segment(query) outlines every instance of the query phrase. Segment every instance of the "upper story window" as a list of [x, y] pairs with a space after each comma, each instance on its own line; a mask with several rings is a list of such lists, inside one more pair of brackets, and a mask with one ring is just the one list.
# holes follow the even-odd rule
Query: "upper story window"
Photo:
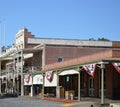
[[63, 61], [63, 57], [58, 57], [58, 62], [62, 62]]

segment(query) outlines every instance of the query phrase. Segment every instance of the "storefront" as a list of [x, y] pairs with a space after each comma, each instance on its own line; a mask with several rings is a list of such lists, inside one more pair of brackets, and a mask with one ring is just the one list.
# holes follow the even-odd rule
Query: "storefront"
[[42, 94], [43, 77], [41, 74], [34, 75], [33, 78], [30, 74], [26, 74], [25, 76], [24, 74], [24, 85], [25, 91], [25, 95], [34, 96], [32, 95], [36, 96], [34, 95], [40, 95], [41, 92]]
[[52, 71], [48, 71], [45, 73], [44, 84], [44, 96], [47, 97], [55, 97], [56, 95], [57, 79], [58, 79], [56, 72]]
[[66, 96], [70, 96], [69, 93], [72, 93], [74, 97], [73, 99], [75, 99], [80, 100], [82, 96], [87, 97], [94, 97], [101, 98], [101, 104], [104, 104], [104, 98], [119, 99], [120, 99], [120, 92], [118, 91], [120, 88], [120, 59], [119, 50], [106, 50], [106, 51], [99, 53], [94, 54], [87, 56], [82, 57], [68, 61], [66, 61], [59, 63], [52, 64], [47, 66], [47, 64], [44, 69], [45, 71], [49, 70], [53, 70], [52, 69], [56, 71], [58, 75], [57, 77], [59, 81], [57, 83], [60, 88], [60, 98], [70, 98]]
[[60, 98], [71, 99], [73, 99], [74, 96], [74, 98], [78, 96], [78, 76], [79, 72], [76, 70], [70, 69], [72, 70], [65, 70], [59, 73], [59, 79], [60, 93]]

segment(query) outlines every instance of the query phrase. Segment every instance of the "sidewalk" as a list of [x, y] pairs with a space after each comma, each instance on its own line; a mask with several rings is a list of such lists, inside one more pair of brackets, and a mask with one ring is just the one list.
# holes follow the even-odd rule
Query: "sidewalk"
[[[73, 100], [57, 99], [58, 98], [45, 98], [42, 100], [51, 101], [61, 102], [66, 103], [61, 105], [66, 106], [80, 105], [82, 107], [109, 107], [110, 104], [108, 102], [106, 103], [105, 101], [105, 104], [101, 106], [100, 101], [101, 100], [97, 98], [93, 98], [85, 97], [86, 98], [81, 98], [81, 101]], [[68, 102], [69, 104], [67, 104]], [[70, 103], [71, 103], [72, 104], [70, 104]]]

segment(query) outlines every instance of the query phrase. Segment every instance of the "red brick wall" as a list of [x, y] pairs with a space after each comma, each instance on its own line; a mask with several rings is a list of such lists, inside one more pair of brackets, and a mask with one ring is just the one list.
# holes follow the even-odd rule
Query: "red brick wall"
[[[113, 94], [113, 91], [114, 87], [119, 83], [115, 83], [113, 82], [117, 81], [116, 77], [112, 77], [115, 76], [116, 72], [112, 65], [110, 64], [108, 65], [106, 65], [105, 69], [104, 73], [105, 71], [105, 81], [104, 81], [106, 85], [105, 89], [106, 91], [105, 92], [105, 96], [108, 98], [112, 98]], [[100, 93], [99, 94], [100, 88], [100, 84], [101, 86], [100, 81], [100, 69], [101, 68], [97, 67], [94, 75], [94, 96], [96, 97], [100, 97], [99, 95]], [[84, 94], [85, 96], [89, 96], [89, 76], [85, 71], [84, 79], [86, 86], [84, 89]]]
[[110, 65], [106, 65], [106, 71], [105, 69], [106, 73], [106, 95], [108, 98], [112, 98], [113, 86], [114, 83], [113, 78], [113, 74], [114, 70], [112, 64], [108, 64]]
[[99, 97], [99, 84], [100, 82], [99, 81], [100, 69], [99, 67], [96, 67], [96, 70], [94, 76], [94, 95], [97, 97]]
[[25, 48], [31, 48], [37, 45], [31, 44], [27, 44], [28, 38], [34, 38], [34, 34], [33, 36], [30, 31], [29, 33], [27, 29], [24, 29], [24, 33], [25, 37], [24, 36], [25, 42]]
[[113, 50], [113, 58], [120, 58], [120, 50]]
[[66, 61], [70, 59], [72, 59], [85, 56], [85, 55], [89, 55], [93, 54], [97, 52], [100, 52], [105, 50], [107, 49], [102, 48], [88, 47], [82, 47], [68, 46], [46, 46], [45, 49], [45, 59], [46, 57], [45, 64], [47, 64], [56, 63], [58, 60], [57, 61], [58, 57], [63, 57], [63, 60]]
[[113, 85], [112, 90], [113, 88], [112, 95], [113, 93], [112, 98], [115, 99], [120, 99], [120, 73], [118, 73], [118, 70], [117, 72], [113, 66], [112, 71], [113, 72], [112, 75], [113, 73], [112, 77]]
[[116, 42], [112, 42], [112, 47], [119, 47], [120, 49], [120, 42], [114, 41]]
[[33, 57], [34, 57], [32, 61], [32, 62], [34, 66], [37, 66], [41, 67], [42, 65], [42, 51], [38, 52], [34, 52]]

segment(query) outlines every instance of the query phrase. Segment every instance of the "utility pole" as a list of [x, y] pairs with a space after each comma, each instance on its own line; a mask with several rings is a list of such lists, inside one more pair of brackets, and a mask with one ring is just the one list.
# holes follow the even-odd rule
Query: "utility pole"
[[23, 78], [24, 80], [23, 71], [23, 48], [21, 51], [21, 96], [24, 96], [24, 81]]

